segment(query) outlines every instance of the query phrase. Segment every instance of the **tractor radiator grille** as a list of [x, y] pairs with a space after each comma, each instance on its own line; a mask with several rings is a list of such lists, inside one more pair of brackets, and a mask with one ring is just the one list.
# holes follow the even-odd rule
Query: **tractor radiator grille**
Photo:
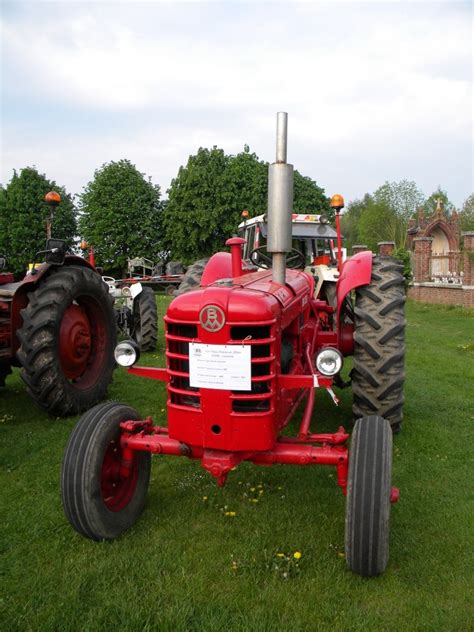
[[[274, 321], [253, 326], [236, 324], [230, 328], [230, 338], [226, 344], [243, 344], [251, 346], [251, 375], [252, 387], [251, 391], [231, 391], [232, 411], [239, 414], [246, 414], [263, 413], [270, 410], [275, 391], [275, 336], [273, 330]], [[169, 388], [171, 403], [188, 408], [201, 408], [200, 388], [190, 387], [189, 378], [189, 344], [194, 341], [199, 342], [198, 329], [197, 324], [175, 323], [168, 320], [166, 335], [168, 369], [171, 377]]]
[[197, 326], [192, 324], [174, 323], [168, 321], [166, 336], [166, 354], [168, 362], [168, 368], [171, 378], [169, 385], [169, 390], [171, 403], [177, 405], [194, 408], [200, 408], [200, 396], [199, 389], [190, 386], [189, 379], [189, 344], [198, 338]]
[[269, 411], [274, 393], [274, 385], [275, 371], [274, 367], [275, 353], [274, 345], [275, 341], [270, 324], [254, 326], [231, 326], [231, 343], [249, 344], [251, 348], [251, 375], [252, 387], [251, 391], [231, 391], [232, 410], [237, 413], [256, 413]]

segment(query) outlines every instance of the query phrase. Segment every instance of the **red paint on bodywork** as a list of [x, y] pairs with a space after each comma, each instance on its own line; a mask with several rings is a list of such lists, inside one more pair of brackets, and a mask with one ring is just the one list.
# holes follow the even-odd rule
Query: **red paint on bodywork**
[[205, 286], [215, 282], [216, 281], [221, 279], [232, 278], [232, 259], [230, 253], [222, 252], [218, 252], [211, 257], [205, 267], [201, 280], [201, 286]]
[[363, 251], [351, 257], [344, 262], [341, 273], [336, 285], [337, 301], [337, 316], [339, 321], [340, 312], [344, 299], [349, 292], [355, 288], [360, 286], [369, 284], [371, 279], [372, 267], [372, 253], [369, 251]]

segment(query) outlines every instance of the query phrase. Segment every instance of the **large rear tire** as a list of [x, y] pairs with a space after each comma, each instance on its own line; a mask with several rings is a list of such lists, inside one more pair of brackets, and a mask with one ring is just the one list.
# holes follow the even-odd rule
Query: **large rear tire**
[[346, 524], [345, 543], [346, 561], [350, 570], [362, 576], [374, 576], [383, 573], [388, 563], [389, 553], [390, 508], [392, 456], [392, 433], [388, 421], [378, 416], [370, 416], [357, 420], [352, 437], [350, 450], [346, 510]]
[[353, 399], [353, 414], [356, 419], [368, 415], [378, 415], [388, 420], [394, 432], [400, 431], [403, 414], [403, 401], [405, 342], [404, 337], [406, 321], [404, 315], [405, 296], [403, 270], [402, 264], [391, 257], [382, 257], [373, 258], [372, 277], [369, 285], [357, 288], [355, 306], [354, 361], [352, 375]]
[[210, 258], [205, 258], [197, 261], [188, 268], [178, 289], [174, 291], [174, 295], [178, 296], [192, 290], [197, 289], [200, 285], [201, 280], [204, 269], [208, 262]]
[[157, 307], [154, 293], [151, 287], [144, 287], [138, 296], [134, 299], [133, 305], [134, 323], [134, 328], [133, 337], [142, 351], [154, 351], [157, 345], [158, 323]]
[[134, 409], [116, 402], [107, 402], [95, 406], [80, 418], [71, 435], [64, 455], [61, 474], [61, 492], [64, 511], [73, 528], [82, 535], [97, 541], [114, 539], [128, 529], [136, 522], [144, 507], [150, 478], [151, 456], [149, 452], [136, 452], [127, 477], [124, 474], [120, 441], [120, 425], [122, 421], [139, 419], [138, 413]]
[[17, 333], [20, 345], [17, 355], [22, 367], [22, 377], [29, 393], [36, 403], [52, 415], [64, 416], [78, 413], [89, 408], [104, 398], [115, 367], [113, 351], [116, 343], [116, 325], [112, 302], [106, 285], [98, 274], [89, 268], [80, 266], [65, 266], [60, 268], [52, 268], [29, 295], [29, 304], [21, 312], [23, 324]]

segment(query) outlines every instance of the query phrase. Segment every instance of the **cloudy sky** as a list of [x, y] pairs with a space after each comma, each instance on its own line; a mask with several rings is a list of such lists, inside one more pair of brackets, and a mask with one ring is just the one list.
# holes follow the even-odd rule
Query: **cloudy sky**
[[324, 187], [327, 193], [340, 192], [349, 200], [374, 190], [386, 180], [414, 179], [427, 196], [440, 184], [458, 207], [473, 190], [472, 83], [473, 69], [472, 2], [225, 2], [47, 2], [0, 1], [2, 28], [1, 69], [1, 183], [9, 182], [13, 170], [31, 165], [77, 194], [103, 163], [127, 157], [165, 191], [178, 169], [201, 146], [219, 146], [229, 153], [238, 153], [246, 143], [264, 160], [273, 161], [275, 114], [279, 109], [289, 112], [289, 161]]

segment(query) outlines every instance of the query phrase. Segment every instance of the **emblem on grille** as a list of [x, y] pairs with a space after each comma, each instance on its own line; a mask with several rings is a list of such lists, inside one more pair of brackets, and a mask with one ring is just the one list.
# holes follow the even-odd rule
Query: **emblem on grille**
[[220, 307], [213, 305], [209, 305], [200, 310], [199, 320], [202, 326], [206, 331], [211, 332], [216, 332], [222, 329], [225, 323], [225, 315], [223, 311]]

